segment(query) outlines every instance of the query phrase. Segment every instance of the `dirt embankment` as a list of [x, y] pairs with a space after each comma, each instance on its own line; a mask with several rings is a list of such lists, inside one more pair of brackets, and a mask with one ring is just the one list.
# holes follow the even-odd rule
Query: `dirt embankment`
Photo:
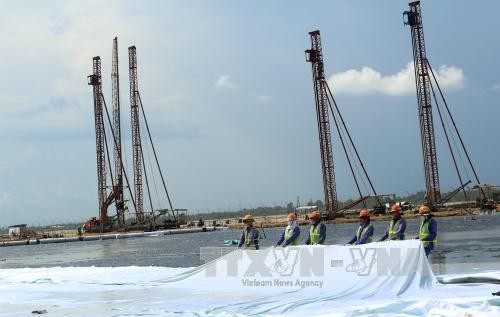
[[[37, 232], [30, 232], [22, 237], [0, 237], [0, 242], [5, 241], [11, 241], [27, 239], [53, 238], [64, 237], [73, 237], [78, 235], [77, 230], [53, 230], [55, 231]], [[283, 227], [287, 226], [287, 214], [282, 215], [268, 216], [259, 216], [255, 217], [255, 226], [264, 228]], [[212, 226], [221, 225], [226, 225], [232, 228], [240, 229], [244, 227], [244, 225], [239, 217], [234, 218], [211, 220], [205, 220], [205, 224]], [[438, 211], [433, 213], [434, 217], [441, 217], [464, 216], [473, 214], [478, 212], [478, 208], [470, 210], [460, 209], [449, 209]], [[331, 224], [350, 223], [354, 223], [358, 222], [357, 213], [351, 213], [327, 222]], [[371, 221], [390, 221], [392, 215], [375, 215], [371, 216]], [[407, 219], [415, 218], [419, 216], [414, 209], [413, 211], [405, 211], [403, 216]], [[298, 221], [299, 225], [305, 225], [309, 224], [309, 220], [306, 219], [306, 214], [302, 214], [298, 216]], [[92, 235], [96, 233], [85, 233], [83, 235]], [[134, 230], [127, 232], [143, 232]], [[113, 232], [117, 233], [121, 232]]]

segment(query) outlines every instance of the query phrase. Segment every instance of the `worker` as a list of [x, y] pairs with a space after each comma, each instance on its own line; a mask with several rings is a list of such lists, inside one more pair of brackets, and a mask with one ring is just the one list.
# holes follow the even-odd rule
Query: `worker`
[[287, 226], [280, 236], [279, 240], [278, 241], [275, 246], [280, 246], [285, 247], [289, 245], [290, 245], [294, 246], [299, 244], [300, 229], [296, 221], [296, 215], [293, 213], [289, 213], [287, 217]]
[[203, 219], [200, 217], [197, 224], [197, 227], [204, 227], [205, 224], [204, 223]]
[[432, 217], [430, 208], [426, 205], [422, 205], [419, 209], [418, 214], [424, 217], [420, 226], [419, 235], [415, 238], [421, 240], [427, 257], [428, 257], [430, 253], [434, 248], [437, 241], [437, 223]]
[[370, 221], [370, 215], [369, 210], [365, 209], [360, 212], [358, 217], [360, 220], [360, 224], [354, 236], [348, 243], [350, 245], [357, 245], [364, 244], [372, 242], [372, 237], [374, 232], [374, 228]]
[[313, 245], [324, 244], [326, 237], [326, 226], [323, 221], [321, 221], [322, 218], [320, 212], [314, 210], [309, 216], [311, 224], [308, 237], [305, 242], [306, 245]]
[[83, 241], [83, 235], [82, 228], [80, 227], [77, 228], [77, 233], [79, 241]]
[[401, 214], [401, 208], [399, 204], [394, 204], [391, 208], [392, 219], [387, 230], [384, 235], [379, 241], [390, 240], [405, 240], [406, 221]]
[[243, 230], [241, 235], [239, 245], [238, 243], [238, 248], [244, 247], [247, 248], [253, 248], [257, 250], [259, 249], [259, 231], [253, 226], [254, 220], [252, 215], [248, 214], [243, 218], [243, 222], [246, 226]]

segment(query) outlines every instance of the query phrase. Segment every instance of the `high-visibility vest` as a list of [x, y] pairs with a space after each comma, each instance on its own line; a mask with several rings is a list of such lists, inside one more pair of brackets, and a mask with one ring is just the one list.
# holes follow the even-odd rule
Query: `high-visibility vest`
[[[284, 236], [286, 242], [293, 234], [294, 228], [286, 228], [285, 230], [285, 234]], [[299, 235], [288, 245], [298, 245], [299, 243], [299, 239], [300, 233]]]
[[311, 225], [310, 228], [310, 244], [312, 245], [316, 245], [319, 243], [321, 235], [320, 235], [322, 223], [321, 222], [316, 225], [317, 226]]
[[[419, 237], [421, 240], [430, 234], [430, 232], [429, 227], [431, 219], [430, 219], [427, 221], [423, 220], [420, 227]], [[430, 244], [431, 243], [436, 244], [437, 242], [437, 238], [433, 239], [435, 240], [429, 241], [422, 241], [424, 247], [428, 247]]]
[[[360, 241], [361, 237], [363, 237], [365, 235], [369, 228], [373, 227], [372, 224], [368, 224], [367, 226], [363, 228], [363, 230], [362, 231], [362, 226], [360, 225], [357, 231], [356, 237], [357, 235], [357, 241]], [[371, 236], [365, 240], [365, 243], [369, 243], [372, 242], [372, 238]]]
[[[394, 235], [394, 234], [398, 227], [401, 219], [399, 219], [395, 221], [393, 220], [392, 219], [389, 226], [388, 235], [388, 240], [392, 240], [391, 239]], [[399, 240], [399, 236], [395, 239]]]
[[250, 230], [244, 229], [244, 237], [245, 239], [244, 244], [248, 247], [253, 247], [256, 249], [258, 249], [258, 234], [256, 240], [251, 239], [251, 232], [256, 229], [251, 228], [254, 230]]

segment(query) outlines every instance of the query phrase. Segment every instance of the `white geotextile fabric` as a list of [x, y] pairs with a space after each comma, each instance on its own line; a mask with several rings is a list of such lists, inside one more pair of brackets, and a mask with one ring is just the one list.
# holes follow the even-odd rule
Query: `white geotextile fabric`
[[[408, 291], [415, 292], [432, 287], [436, 281], [419, 240], [407, 240], [374, 243], [358, 246], [339, 246], [335, 245], [321, 246], [302, 246], [282, 248], [269, 248], [262, 250], [237, 250], [190, 271], [163, 281], [172, 284], [172, 287], [181, 288], [238, 293], [274, 294], [278, 292], [287, 292], [296, 291], [314, 296], [328, 294], [328, 296], [337, 298], [353, 296], [363, 298], [382, 294], [386, 296], [401, 295]], [[202, 250], [209, 254], [211, 250], [218, 252], [217, 248]]]
[[[257, 251], [235, 251], [197, 268], [127, 267], [103, 268], [99, 267], [0, 269], [0, 316], [32, 316], [31, 312], [35, 310], [47, 310], [47, 316], [237, 316], [260, 315], [311, 316], [500, 316], [500, 298], [490, 295], [500, 289], [499, 284], [480, 283], [466, 284], [442, 284], [433, 276], [419, 240], [368, 244], [359, 248], [352, 246], [326, 246], [268, 249]], [[438, 278], [446, 283], [459, 283], [465, 278], [479, 278], [500, 283], [500, 272], [491, 272], [478, 275], [446, 276]], [[322, 266], [315, 266], [321, 257]]]

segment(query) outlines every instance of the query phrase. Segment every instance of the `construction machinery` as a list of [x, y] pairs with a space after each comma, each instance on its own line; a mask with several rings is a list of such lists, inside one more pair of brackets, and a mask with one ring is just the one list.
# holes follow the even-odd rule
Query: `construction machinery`
[[[414, 68], [417, 98], [417, 103], [424, 169], [426, 189], [426, 203], [433, 209], [440, 207], [457, 193], [462, 191], [467, 199], [467, 194], [465, 188], [471, 181], [465, 182], [463, 176], [457, 163], [457, 153], [459, 158], [463, 157], [459, 154], [463, 152], [476, 181], [480, 184], [479, 179], [450, 110], [448, 106], [427, 56], [423, 28], [420, 1], [409, 2], [409, 11], [403, 12], [404, 24], [410, 26], [412, 43]], [[458, 188], [452, 192], [452, 196], [448, 195], [442, 199], [440, 189], [438, 168], [437, 153], [434, 131], [433, 112], [433, 100], [435, 105], [460, 184]], [[441, 96], [443, 106], [438, 102], [437, 93]], [[485, 198], [484, 192], [481, 188], [482, 197]], [[460, 146], [455, 145], [458, 143], [455, 139], [459, 140]], [[449, 127], [452, 122], [453, 129]], [[453, 143], [457, 149], [453, 149]]]
[[136, 205], [136, 221], [139, 223], [143, 221], [144, 214], [143, 209], [143, 199], [142, 176], [142, 146], [141, 142], [140, 131], [138, 97], [137, 62], [135, 46], [128, 47], [129, 59], [130, 96], [131, 119], [132, 133], [132, 145], [133, 161], [134, 183], [134, 190]]
[[[99, 214], [99, 218], [93, 217], [85, 222], [83, 228], [87, 231], [93, 231], [102, 230], [109, 223], [108, 207], [116, 200], [118, 215], [123, 209], [123, 191], [119, 187], [117, 182], [113, 179], [108, 146], [106, 138], [106, 131], [104, 121], [104, 116], [105, 102], [103, 98], [102, 89], [101, 60], [99, 56], [93, 57], [93, 74], [88, 76], [88, 84], [93, 86], [95, 124], [96, 138], [97, 166], [98, 192]], [[112, 182], [111, 193], [107, 195], [107, 175], [106, 160], [109, 164]], [[120, 171], [122, 170], [121, 161], [121, 156], [114, 162], [119, 162]]]
[[114, 198], [117, 215], [117, 219], [120, 227], [125, 226], [125, 207], [123, 185], [123, 170], [122, 157], [121, 134], [121, 124], [120, 101], [119, 78], [118, 40], [116, 36], [113, 40], [112, 63], [112, 69], [111, 78], [112, 86], [113, 128], [114, 138], [113, 136], [114, 150], [114, 161], [115, 179], [112, 191], [115, 197]]
[[[137, 55], [135, 45], [129, 48], [129, 65], [130, 87], [130, 97], [132, 129], [132, 141], [133, 163], [135, 190], [135, 199], [136, 219], [137, 223], [146, 222], [145, 213], [143, 207], [143, 197], [142, 174], [144, 177], [144, 183], [146, 186], [147, 196], [150, 208], [148, 221], [155, 223], [156, 216], [155, 211], [161, 215], [165, 215], [165, 210], [168, 211], [168, 215], [172, 217], [173, 222], [178, 223], [176, 212], [186, 209], [174, 209], [171, 198], [166, 185], [164, 174], [160, 165], [158, 157], [151, 133], [138, 86], [137, 69]], [[145, 130], [147, 136], [146, 143], [150, 146], [154, 159], [156, 169], [160, 177], [161, 183], [169, 208], [156, 210], [153, 206], [152, 191], [146, 167], [146, 163], [141, 136], [140, 122], [141, 117], [144, 124]], [[153, 183], [156, 184], [153, 174]], [[155, 169], [152, 165], [150, 169]]]
[[328, 214], [337, 211], [338, 207], [333, 160], [328, 107], [328, 100], [324, 70], [324, 66], [320, 32], [318, 30], [309, 33], [311, 38], [311, 49], [306, 50], [306, 60], [312, 64], [312, 69], [318, 128], [322, 168], [323, 174], [324, 196], [325, 209]]
[[93, 57], [93, 74], [88, 76], [88, 84], [93, 87], [94, 112], [95, 118], [96, 144], [97, 160], [98, 199], [100, 215], [99, 220], [95, 219], [96, 220], [88, 223], [95, 227], [92, 228], [88, 227], [84, 229], [89, 230], [102, 225], [103, 223], [107, 222], [107, 215], [105, 206], [105, 202], [107, 197], [106, 192], [106, 157], [105, 150], [106, 152], [105, 131], [103, 114], [102, 97], [101, 99], [102, 91], [101, 60], [99, 56]]
[[[93, 217], [87, 220], [83, 226], [86, 231], [110, 230], [114, 228], [123, 229], [131, 226], [153, 228], [157, 226], [156, 222], [159, 217], [165, 218], [169, 226], [177, 225], [177, 217], [176, 212], [181, 209], [174, 209], [166, 185], [163, 173], [160, 166], [138, 88], [136, 47], [132, 46], [128, 49], [129, 57], [130, 94], [132, 137], [132, 144], [134, 183], [134, 193], [133, 194], [122, 159], [119, 79], [118, 56], [118, 41], [115, 36], [113, 43], [111, 80], [112, 84], [112, 118], [110, 117], [102, 90], [101, 60], [98, 56], [93, 58], [93, 74], [88, 76], [88, 84], [93, 86], [97, 160], [99, 218]], [[141, 137], [141, 117], [144, 122], [147, 133], [149, 144], [152, 150], [168, 203], [170, 208], [154, 209], [150, 187]], [[135, 211], [135, 220], [127, 225], [125, 214], [128, 210], [125, 204], [124, 189], [127, 188]], [[143, 205], [143, 179], [146, 186], [150, 210], [145, 213]], [[107, 137], [107, 133], [112, 136], [114, 160], [114, 166], [112, 165], [109, 152]], [[114, 202], [116, 209], [116, 215], [108, 216], [108, 209]], [[111, 187], [106, 186], [108, 178], [111, 182]], [[105, 116], [108, 122], [108, 130], [105, 124]], [[170, 216], [174, 219], [166, 219]], [[153, 174], [153, 181], [156, 185]], [[108, 195], [108, 188], [111, 189]]]
[[[306, 61], [311, 63], [319, 138], [323, 177], [323, 182], [325, 201], [325, 219], [332, 219], [346, 210], [359, 204], [363, 204], [365, 209], [367, 207], [365, 201], [370, 197], [374, 197], [378, 203], [377, 206], [381, 205], [380, 201], [353, 140], [325, 77], [324, 65], [321, 38], [319, 30], [309, 32], [311, 43], [311, 48], [305, 51], [306, 57]], [[346, 206], [339, 208], [337, 196], [335, 178], [330, 127], [330, 114], [333, 122], [346, 158], [359, 195], [359, 198]], [[361, 188], [361, 181], [365, 186], [367, 192], [371, 191], [374, 195], [367, 194], [363, 194]], [[369, 189], [364, 181], [366, 180], [369, 185]]]
[[[96, 135], [97, 165], [98, 184], [99, 218], [93, 217], [86, 221], [83, 227], [86, 231], [91, 231], [104, 230], [109, 224], [108, 208], [114, 201], [116, 208], [118, 225], [121, 229], [124, 225], [125, 205], [123, 191], [123, 176], [124, 168], [122, 163], [120, 113], [119, 88], [118, 61], [118, 44], [116, 36], [113, 41], [113, 50], [112, 57], [113, 61], [111, 78], [112, 84], [113, 122], [111, 126], [111, 131], [114, 147], [114, 169], [111, 164], [106, 133], [104, 114], [105, 112], [109, 116], [102, 91], [101, 60], [99, 56], [93, 58], [93, 74], [88, 77], [88, 84], [93, 86], [95, 125]], [[111, 181], [111, 192], [107, 195], [107, 173], [106, 162], [108, 162]], [[113, 178], [113, 169], [115, 173]]]
[[418, 105], [418, 111], [420, 123], [420, 127], [425, 179], [427, 192], [426, 197], [427, 202], [431, 205], [435, 205], [441, 198], [435, 141], [430, 90], [430, 82], [424, 38], [419, 2], [414, 2], [410, 4], [410, 11], [405, 15], [408, 17], [407, 24], [411, 26], [411, 31], [413, 50], [413, 56]]

